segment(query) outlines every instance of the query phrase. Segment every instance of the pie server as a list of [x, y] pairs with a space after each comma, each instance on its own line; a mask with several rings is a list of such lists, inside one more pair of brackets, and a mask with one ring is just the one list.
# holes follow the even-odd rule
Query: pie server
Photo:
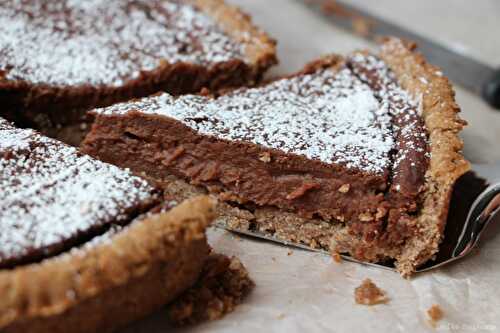
[[[464, 257], [471, 252], [477, 245], [486, 227], [494, 221], [497, 216], [500, 220], [500, 180], [489, 186], [476, 197], [469, 209], [467, 214], [463, 214], [453, 221], [448, 220], [445, 238], [435, 259], [430, 261], [417, 269], [416, 272], [424, 272], [450, 263]], [[286, 241], [278, 239], [258, 231], [249, 231], [230, 228], [222, 224], [218, 225], [221, 228], [241, 234], [266, 240], [280, 243], [286, 246], [301, 248], [311, 251], [323, 253], [330, 255], [326, 250], [314, 249], [305, 245]], [[347, 255], [341, 255], [345, 260], [383, 269], [395, 271], [395, 268], [389, 265], [373, 263], [368, 263], [357, 260]], [[458, 231], [456, 239], [447, 240], [450, 223]]]
[[500, 110], [500, 67], [496, 69], [428, 39], [402, 27], [383, 20], [359, 8], [334, 0], [298, 0], [316, 13], [321, 15], [331, 22], [338, 26], [353, 32], [367, 39], [376, 41], [379, 37], [391, 35], [416, 42], [420, 50], [429, 62], [440, 67], [450, 79], [470, 91], [482, 97], [493, 108]]

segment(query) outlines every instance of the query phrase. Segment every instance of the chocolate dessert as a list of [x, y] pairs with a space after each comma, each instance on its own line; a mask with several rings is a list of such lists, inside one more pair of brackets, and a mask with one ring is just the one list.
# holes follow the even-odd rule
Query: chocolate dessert
[[0, 331], [5, 332], [91, 332], [115, 329], [143, 316], [171, 300], [195, 282], [209, 252], [204, 230], [213, 217], [213, 202], [208, 198], [199, 198], [179, 204], [173, 201], [162, 199], [162, 192], [129, 172], [96, 160], [64, 144], [43, 136], [32, 130], [16, 128], [0, 117], [0, 239]]
[[188, 95], [177, 97], [165, 93], [93, 111], [96, 121], [82, 145], [84, 151], [107, 162], [129, 168], [163, 184], [169, 192], [184, 196], [205, 191], [221, 199], [221, 222], [234, 229], [251, 229], [270, 234], [275, 238], [344, 253], [366, 261], [394, 261], [402, 275], [408, 275], [434, 255], [441, 240], [453, 183], [469, 166], [460, 153], [461, 143], [457, 136], [464, 123], [458, 117], [451, 87], [438, 69], [427, 64], [421, 56], [413, 52], [414, 47], [396, 39], [386, 40], [379, 55], [357, 52], [345, 58], [330, 56], [310, 64], [300, 73], [254, 88], [244, 88], [218, 96]]
[[109, 105], [115, 102], [148, 95], [160, 91], [176, 94], [196, 92], [204, 88], [213, 89], [254, 83], [259, 80], [263, 72], [276, 61], [274, 41], [252, 24], [249, 17], [220, 0], [86, 1], [69, 1], [7, 0], [0, 4], [0, 101], [2, 108], [0, 115], [25, 126], [34, 127], [52, 135], [65, 138], [70, 141], [78, 141], [78, 131], [85, 131], [86, 122], [85, 111], [93, 107]]

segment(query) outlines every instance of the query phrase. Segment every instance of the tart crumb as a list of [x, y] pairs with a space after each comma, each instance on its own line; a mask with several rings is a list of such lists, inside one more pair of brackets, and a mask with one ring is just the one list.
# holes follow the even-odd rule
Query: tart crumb
[[259, 160], [265, 163], [267, 163], [271, 162], [271, 154], [269, 152], [265, 152], [259, 155]]
[[294, 200], [299, 198], [303, 196], [309, 191], [313, 190], [318, 189], [320, 188], [320, 184], [314, 183], [310, 183], [306, 182], [286, 196], [287, 201], [288, 200]]
[[336, 263], [340, 263], [342, 262], [342, 258], [338, 252], [332, 252], [331, 254], [332, 258]]
[[344, 222], [345, 221], [345, 217], [341, 215], [337, 215], [339, 216], [335, 216], [335, 220], [336, 219], [341, 222]]
[[429, 321], [432, 326], [435, 327], [438, 321], [439, 321], [443, 318], [444, 314], [441, 308], [438, 304], [433, 304], [427, 311], [427, 313], [430, 319], [430, 321]]
[[355, 288], [355, 299], [356, 303], [364, 305], [369, 305], [384, 304], [390, 301], [386, 295], [385, 291], [382, 290], [371, 281], [371, 279], [365, 279], [359, 287]]
[[369, 222], [374, 220], [374, 218], [372, 214], [368, 212], [366, 212], [358, 215], [359, 220], [363, 222]]
[[212, 253], [207, 260], [197, 283], [168, 306], [167, 310], [170, 321], [176, 326], [190, 325], [206, 321], [210, 321], [222, 318], [224, 315], [233, 311], [237, 305], [241, 304], [243, 300], [255, 286], [243, 264], [236, 257], [228, 258], [227, 256]]
[[317, 239], [312, 239], [309, 243], [309, 245], [310, 247], [315, 249], [318, 248], [318, 244], [316, 240]]
[[343, 185], [339, 187], [338, 191], [341, 193], [347, 193], [350, 189], [350, 184], [343, 184]]
[[387, 212], [387, 211], [388, 210], [383, 207], [378, 207], [377, 210], [377, 212], [375, 216], [375, 219], [379, 220], [385, 216], [386, 216]]

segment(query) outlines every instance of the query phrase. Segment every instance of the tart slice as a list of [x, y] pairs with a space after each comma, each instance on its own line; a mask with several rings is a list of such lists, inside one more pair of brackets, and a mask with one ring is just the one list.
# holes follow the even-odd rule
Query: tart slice
[[173, 193], [196, 193], [201, 189], [218, 197], [223, 202], [221, 222], [234, 229], [257, 230], [279, 239], [344, 253], [366, 261], [393, 261], [402, 275], [408, 275], [434, 255], [442, 238], [453, 183], [469, 168], [460, 152], [462, 144], [457, 135], [465, 123], [458, 118], [452, 87], [438, 69], [426, 63], [421, 56], [413, 52], [413, 46], [396, 39], [389, 39], [382, 46], [380, 55], [357, 51], [345, 58], [330, 56], [310, 64], [300, 73], [259, 87], [236, 90], [221, 96], [203, 96], [189, 95], [178, 97], [162, 94], [93, 111], [97, 119], [83, 145], [83, 150], [108, 162], [133, 169], [161, 182]]
[[86, 109], [107, 105], [133, 97], [145, 96], [162, 90], [174, 94], [196, 92], [203, 88], [213, 89], [251, 84], [258, 80], [266, 69], [276, 62], [274, 41], [252, 24], [249, 17], [221, 0], [192, 0], [110, 1], [106, 0], [88, 1], [59, 0], [51, 2], [8, 0], [0, 3], [0, 102], [2, 109], [0, 116], [56, 135], [70, 125], [73, 131], [77, 130]]
[[143, 180], [115, 167], [80, 154], [75, 149], [42, 136], [34, 131], [17, 129], [0, 117], [0, 239], [0, 332], [98, 332], [111, 331], [145, 315], [171, 300], [195, 282], [208, 254], [208, 247], [204, 232], [206, 227], [213, 218], [213, 200], [206, 197], [195, 198], [177, 205], [174, 201], [161, 201], [160, 192]]

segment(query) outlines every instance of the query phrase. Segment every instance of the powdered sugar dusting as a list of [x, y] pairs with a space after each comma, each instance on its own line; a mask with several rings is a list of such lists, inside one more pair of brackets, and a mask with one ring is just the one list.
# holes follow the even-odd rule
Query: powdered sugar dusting
[[95, 160], [85, 155], [80, 155], [76, 149], [40, 135], [33, 131], [4, 126], [0, 131], [0, 219], [0, 267], [3, 263], [20, 260], [29, 255], [43, 257], [62, 250], [62, 242], [68, 242], [112, 224], [127, 223], [131, 217], [157, 202], [156, 191], [143, 180], [113, 166]]
[[150, 71], [158, 67], [162, 60], [169, 63], [186, 62], [207, 65], [236, 58], [243, 59], [242, 45], [237, 43], [224, 34], [215, 21], [195, 8], [180, 1], [154, 0], [89, 0], [81, 1], [73, 0], [39, 1], [6, 0], [0, 3], [0, 72], [5, 71], [7, 80], [24, 80], [35, 84], [66, 85], [106, 85], [121, 86], [126, 81], [139, 77], [141, 71]]
[[267, 147], [279, 149], [289, 153], [301, 155], [327, 163], [342, 163], [349, 168], [382, 174], [391, 164], [389, 153], [394, 144], [391, 129], [391, 117], [386, 103], [380, 103], [371, 88], [356, 77], [347, 67], [337, 72], [327, 69], [314, 73], [276, 81], [263, 87], [248, 89], [242, 89], [215, 99], [207, 97], [188, 95], [177, 98], [164, 94], [132, 102], [119, 104], [96, 111], [105, 114], [122, 114], [134, 109], [147, 113], [164, 115], [178, 120], [200, 133], [215, 136], [222, 139], [247, 141]]
[[[421, 116], [421, 105], [419, 104], [422, 96], [418, 96], [419, 101], [413, 101], [405, 91], [399, 87], [392, 72], [382, 60], [372, 55], [367, 55], [358, 53], [350, 58], [352, 69], [357, 76], [376, 90], [376, 93], [381, 101], [389, 106], [389, 111], [392, 117], [394, 138], [396, 139], [395, 153], [393, 157], [393, 179], [404, 175], [399, 174], [400, 168], [414, 168], [418, 165], [426, 165], [427, 139], [427, 134], [424, 128]], [[403, 162], [406, 166], [402, 166]]]

